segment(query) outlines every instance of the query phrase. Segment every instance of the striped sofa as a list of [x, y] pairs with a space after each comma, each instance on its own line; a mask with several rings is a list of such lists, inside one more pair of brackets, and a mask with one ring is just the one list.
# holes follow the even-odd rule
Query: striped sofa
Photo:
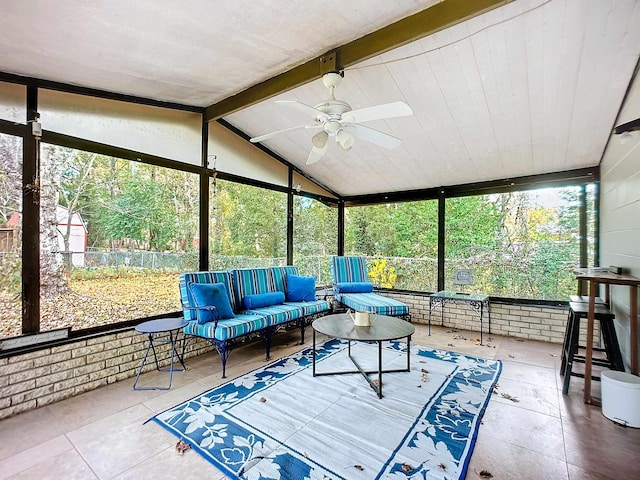
[[330, 269], [333, 286], [335, 293], [335, 301], [355, 311], [364, 311], [382, 315], [397, 316], [409, 321], [411, 318], [408, 305], [399, 301], [378, 294], [373, 292], [373, 286], [369, 281], [366, 259], [361, 256], [331, 256], [330, 261]]
[[[280, 292], [287, 294], [287, 275], [299, 275], [297, 267], [293, 266], [237, 269], [227, 271], [188, 272], [180, 275], [179, 287], [184, 317], [189, 323], [184, 329], [184, 334], [207, 339], [220, 354], [222, 365], [222, 377], [226, 378], [226, 362], [231, 351], [235, 345], [250, 336], [259, 335], [265, 341], [266, 359], [270, 356], [271, 338], [276, 331], [286, 325], [296, 325], [300, 330], [301, 342], [304, 342], [305, 328], [316, 318], [323, 315], [331, 309], [328, 301], [315, 299], [310, 301], [300, 302], [285, 301], [279, 304], [246, 309], [245, 305], [247, 296]], [[196, 304], [190, 284], [224, 283], [235, 318], [218, 319], [204, 323], [198, 321], [202, 308]]]

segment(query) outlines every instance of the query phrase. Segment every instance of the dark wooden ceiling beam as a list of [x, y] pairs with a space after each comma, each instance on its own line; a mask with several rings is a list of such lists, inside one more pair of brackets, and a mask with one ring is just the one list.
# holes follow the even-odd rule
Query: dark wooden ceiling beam
[[512, 0], [444, 0], [439, 3], [317, 57], [274, 77], [257, 84], [237, 94], [210, 106], [206, 110], [207, 121], [215, 120], [294, 88], [320, 78], [324, 73], [341, 70], [360, 62], [434, 33], [478, 15], [511, 2]]

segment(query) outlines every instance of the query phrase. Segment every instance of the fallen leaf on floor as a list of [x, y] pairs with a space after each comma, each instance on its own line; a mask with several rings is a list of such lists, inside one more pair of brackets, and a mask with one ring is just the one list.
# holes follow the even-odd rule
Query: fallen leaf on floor
[[490, 472], [486, 470], [483, 470], [479, 472], [479, 476], [482, 478], [492, 478], [493, 476]]
[[259, 401], [263, 403], [267, 401], [268, 400], [264, 397], [261, 397]]
[[502, 397], [515, 403], [519, 403], [519, 400], [515, 397], [507, 393], [500, 393], [500, 394]]
[[429, 379], [425, 373], [423, 373], [421, 377], [422, 382], [428, 382], [429, 380]]
[[183, 453], [191, 448], [191, 447], [188, 443], [184, 442], [182, 438], [177, 442], [176, 446], [176, 450], [179, 455], [183, 455]]
[[378, 379], [376, 379], [371, 382], [377, 387], [379, 387], [380, 383]]
[[424, 367], [423, 369], [422, 367], [421, 372], [425, 374], [429, 373], [428, 370], [427, 371]]
[[446, 465], [442, 463], [441, 462], [438, 466], [440, 469], [445, 470], [446, 470]]
[[413, 467], [408, 464], [404, 463], [402, 465], [402, 470], [405, 472], [411, 472], [413, 469]]

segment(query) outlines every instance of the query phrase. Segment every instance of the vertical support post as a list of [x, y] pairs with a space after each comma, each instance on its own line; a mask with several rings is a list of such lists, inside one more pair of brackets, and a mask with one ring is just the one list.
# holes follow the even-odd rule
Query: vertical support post
[[338, 200], [338, 235], [337, 256], [344, 256], [345, 225], [345, 207], [344, 200]]
[[[579, 265], [582, 269], [588, 267], [588, 255], [587, 244], [588, 240], [587, 221], [586, 192], [586, 185], [581, 185], [578, 196], [579, 210], [579, 235], [580, 241], [579, 250]], [[586, 290], [586, 281], [580, 281], [578, 285], [578, 295], [583, 295]]]
[[199, 252], [199, 269], [206, 272], [209, 268], [209, 235], [210, 201], [208, 165], [208, 136], [209, 126], [204, 115], [202, 116], [202, 128], [201, 135], [202, 139], [201, 148], [201, 162], [203, 170], [200, 174], [200, 188], [199, 231], [200, 239], [198, 248]]
[[40, 238], [40, 167], [39, 163], [40, 155], [40, 138], [33, 135], [31, 126], [33, 122], [39, 119], [38, 109], [38, 90], [36, 85], [27, 85], [27, 122], [29, 127], [23, 138], [23, 170], [22, 187], [23, 191], [22, 216], [22, 334], [33, 334], [38, 332], [40, 328], [40, 256], [39, 252]]
[[437, 291], [441, 291], [445, 289], [445, 229], [446, 207], [445, 193], [442, 189], [438, 194], [438, 244], [437, 273]]
[[288, 181], [287, 204], [287, 219], [286, 234], [287, 238], [286, 243], [287, 247], [286, 256], [286, 261], [287, 265], [293, 265], [294, 243], [294, 211], [293, 178], [293, 169], [289, 166], [288, 173]]

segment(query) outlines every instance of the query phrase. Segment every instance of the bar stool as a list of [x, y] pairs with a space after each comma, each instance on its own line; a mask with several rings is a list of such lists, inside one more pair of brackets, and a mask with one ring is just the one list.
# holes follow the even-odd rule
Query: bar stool
[[[589, 296], [587, 295], [570, 295], [570, 302], [587, 303], [588, 305], [589, 300]], [[599, 304], [604, 305], [607, 303], [600, 297], [595, 297], [595, 304]]]
[[[588, 317], [588, 303], [576, 302], [570, 302], [567, 326], [563, 348], [560, 374], [564, 377], [563, 394], [568, 394], [571, 375], [584, 378], [584, 374], [573, 372], [573, 362], [584, 363], [586, 358], [578, 353], [579, 348], [585, 348], [579, 345], [580, 319]], [[604, 344], [604, 348], [593, 349], [606, 353], [606, 359], [594, 358], [592, 364], [624, 372], [624, 366], [615, 329], [614, 322], [615, 315], [603, 304], [595, 304], [595, 320], [600, 322], [600, 329]], [[599, 377], [592, 376], [592, 380], [600, 381]]]

